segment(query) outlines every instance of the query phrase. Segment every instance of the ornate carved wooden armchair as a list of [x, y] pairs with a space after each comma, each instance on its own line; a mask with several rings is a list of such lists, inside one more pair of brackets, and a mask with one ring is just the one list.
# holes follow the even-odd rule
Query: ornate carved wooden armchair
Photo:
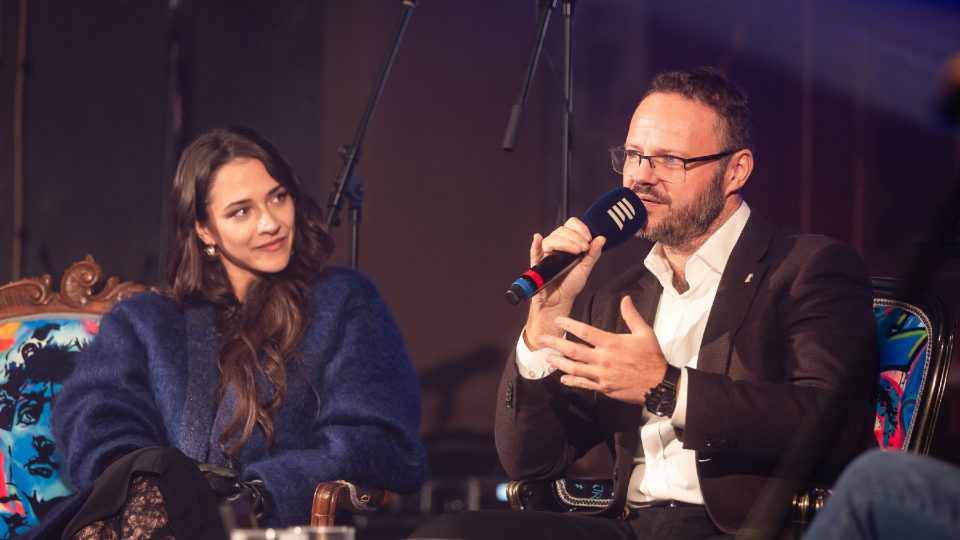
[[[954, 341], [957, 330], [956, 308], [934, 297], [912, 297], [904, 295], [902, 286], [895, 280], [874, 277], [874, 314], [877, 325], [880, 360], [875, 396], [876, 418], [874, 429], [878, 445], [885, 450], [926, 454], [929, 449], [947, 378], [951, 360], [957, 352]], [[514, 510], [540, 510], [570, 512], [597, 510], [611, 504], [612, 482], [608, 479], [563, 479], [513, 482], [508, 483], [507, 497]], [[822, 507], [830, 493], [828, 488], [811, 488], [794, 495], [791, 519], [795, 533], [800, 533]]]
[[60, 480], [59, 461], [50, 426], [51, 400], [73, 368], [74, 355], [98, 333], [100, 317], [118, 301], [131, 294], [143, 290], [142, 286], [112, 277], [103, 282], [101, 269], [91, 256], [66, 269], [58, 291], [54, 290], [50, 276], [23, 279], [0, 286], [0, 442], [2, 462], [0, 496], [0, 528], [13, 535], [33, 527], [53, 502], [70, 493], [70, 488]]
[[[952, 359], [957, 353], [954, 342], [957, 331], [957, 315], [955, 307], [932, 295], [920, 297], [906, 295], [900, 282], [891, 279], [874, 278], [874, 314], [877, 325], [880, 362], [875, 390], [875, 416], [874, 431], [878, 447], [886, 451], [913, 452], [926, 455], [929, 451]], [[831, 493], [829, 489], [813, 488], [794, 496], [792, 520], [801, 531], [822, 507]]]

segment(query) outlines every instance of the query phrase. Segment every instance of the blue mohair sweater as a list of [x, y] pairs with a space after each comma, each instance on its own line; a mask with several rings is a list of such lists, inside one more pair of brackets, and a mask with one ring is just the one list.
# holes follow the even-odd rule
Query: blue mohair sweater
[[[349, 270], [325, 268], [312, 289], [311, 320], [303, 338], [302, 353], [305, 371], [289, 366], [285, 401], [274, 417], [275, 440], [268, 456], [262, 431], [256, 429], [239, 454], [243, 479], [261, 478], [277, 506], [277, 514], [261, 523], [267, 527], [309, 523], [312, 494], [319, 481], [343, 479], [400, 492], [415, 491], [426, 475], [426, 458], [418, 433], [420, 406], [418, 385], [403, 348], [401, 336], [373, 284]], [[67, 476], [79, 493], [72, 499], [84, 499], [109, 459], [129, 450], [150, 446], [174, 446], [198, 461], [225, 463], [216, 441], [232, 417], [235, 396], [230, 391], [219, 404], [215, 394], [218, 378], [216, 361], [217, 343], [212, 306], [181, 309], [173, 299], [146, 292], [121, 303], [102, 319], [100, 334], [80, 356], [76, 368], [55, 400], [53, 426]], [[78, 501], [65, 501], [60, 514], [77, 511]], [[305, 379], [319, 391], [321, 403], [317, 417], [317, 402]]]

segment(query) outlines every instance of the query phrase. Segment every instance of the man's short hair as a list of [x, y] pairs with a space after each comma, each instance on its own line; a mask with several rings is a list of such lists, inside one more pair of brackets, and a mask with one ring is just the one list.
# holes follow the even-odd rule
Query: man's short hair
[[654, 93], [677, 94], [685, 98], [699, 102], [712, 108], [723, 122], [721, 138], [723, 144], [719, 151], [736, 150], [747, 148], [753, 149], [752, 124], [752, 115], [747, 97], [741, 88], [729, 81], [723, 73], [714, 67], [702, 66], [686, 70], [659, 72], [653, 79], [642, 98]]

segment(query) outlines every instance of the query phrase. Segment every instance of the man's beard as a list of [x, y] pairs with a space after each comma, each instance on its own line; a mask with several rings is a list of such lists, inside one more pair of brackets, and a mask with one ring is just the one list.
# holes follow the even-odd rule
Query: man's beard
[[637, 237], [660, 243], [664, 246], [677, 249], [683, 249], [708, 232], [723, 210], [725, 197], [721, 187], [726, 167], [719, 167], [707, 188], [698, 198], [684, 207], [672, 208], [670, 198], [665, 194], [658, 192], [649, 184], [636, 184], [631, 188], [639, 195], [649, 195], [668, 206], [669, 214], [655, 226], [647, 226], [636, 233]]

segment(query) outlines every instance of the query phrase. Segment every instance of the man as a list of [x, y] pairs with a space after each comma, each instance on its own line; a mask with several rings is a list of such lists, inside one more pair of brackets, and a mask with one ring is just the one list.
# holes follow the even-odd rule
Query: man
[[744, 203], [741, 193], [754, 167], [747, 97], [713, 68], [657, 74], [633, 115], [623, 147], [611, 149], [614, 166], [647, 209], [648, 222], [638, 235], [647, 241], [637, 255], [644, 260], [601, 288], [589, 301], [579, 322], [569, 315], [600, 254], [605, 238], [594, 238], [576, 217], [544, 238], [535, 234], [530, 252], [532, 264], [554, 250], [584, 255], [564, 277], [532, 299], [527, 324], [501, 382], [496, 421], [497, 448], [505, 469], [512, 478], [558, 478], [568, 465], [600, 441], [614, 453], [614, 504], [598, 514], [619, 520], [516, 511], [443, 519], [460, 522], [452, 528], [426, 528], [417, 534], [449, 534], [472, 538], [506, 537], [597, 538], [691, 538], [730, 534], [771, 535], [778, 531], [795, 489], [809, 479], [830, 481], [869, 439], [868, 397], [877, 354], [870, 282], [862, 260], [851, 249], [824, 237], [788, 233], [765, 222]]

